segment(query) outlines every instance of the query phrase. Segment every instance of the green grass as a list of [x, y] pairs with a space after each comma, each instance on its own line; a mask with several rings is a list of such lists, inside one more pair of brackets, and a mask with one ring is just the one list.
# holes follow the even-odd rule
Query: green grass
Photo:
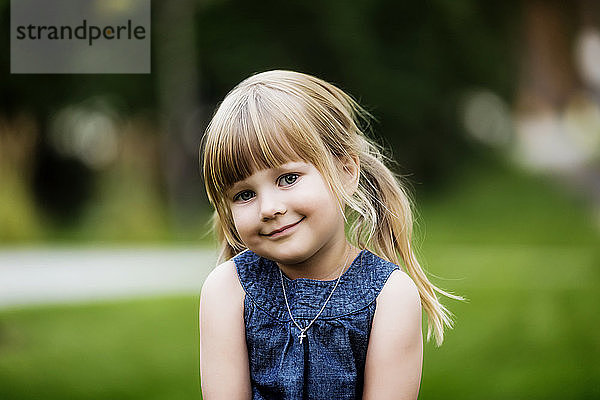
[[600, 328], [600, 244], [598, 228], [580, 200], [564, 194], [549, 181], [520, 174], [503, 167], [474, 166], [461, 175], [461, 180], [448, 184], [448, 192], [424, 200], [419, 234], [423, 264], [433, 283], [468, 298], [467, 302], [443, 300], [456, 316], [455, 329], [448, 332], [444, 345], [437, 349], [430, 343], [425, 346], [421, 399], [585, 399], [600, 398], [600, 340], [597, 333]]
[[[519, 174], [498, 166], [492, 168], [477, 166], [462, 174], [460, 180], [450, 183], [444, 192], [422, 199], [418, 234], [423, 265], [434, 284], [469, 298], [468, 302], [442, 300], [456, 316], [456, 325], [440, 349], [428, 342], [425, 347], [420, 399], [600, 399], [600, 312], [600, 249], [598, 232], [585, 208], [575, 199], [563, 194], [549, 182]], [[198, 371], [197, 298], [182, 297], [4, 311], [0, 313], [0, 400], [58, 399], [196, 399], [200, 397]]]
[[196, 399], [200, 398], [197, 324], [198, 298], [167, 298], [74, 306], [53, 307], [3, 312], [0, 316], [0, 400], [40, 399]]
[[488, 163], [471, 164], [456, 174], [455, 178], [447, 182], [443, 190], [432, 195], [419, 199], [421, 217], [416, 220], [419, 237], [426, 245], [439, 243], [511, 245], [600, 245], [600, 220], [597, 216], [595, 223], [589, 204], [585, 203], [582, 196], [578, 196], [562, 189], [561, 184], [546, 177], [530, 176], [517, 172], [504, 165], [492, 164]]
[[448, 398], [473, 399], [590, 399], [600, 397], [600, 340], [596, 333], [600, 327], [600, 318], [597, 311], [600, 300], [600, 256], [595, 248], [582, 246], [503, 246], [436, 246], [429, 256], [432, 265], [444, 265], [435, 273], [452, 279], [434, 279], [438, 285], [449, 288], [468, 298], [469, 302], [444, 301], [456, 315], [456, 328], [449, 332], [443, 346], [437, 350], [430, 343], [426, 346], [421, 398], [426, 399]]

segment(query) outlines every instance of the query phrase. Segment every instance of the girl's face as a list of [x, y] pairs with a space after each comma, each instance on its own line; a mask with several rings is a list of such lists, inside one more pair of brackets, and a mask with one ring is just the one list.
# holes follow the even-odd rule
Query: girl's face
[[318, 170], [311, 164], [303, 162], [290, 162], [274, 168], [255, 171], [251, 176], [234, 184], [227, 193], [228, 200], [238, 234], [246, 246], [256, 254], [282, 264], [293, 264], [305, 261], [323, 248], [345, 240], [343, 215], [334, 195]]

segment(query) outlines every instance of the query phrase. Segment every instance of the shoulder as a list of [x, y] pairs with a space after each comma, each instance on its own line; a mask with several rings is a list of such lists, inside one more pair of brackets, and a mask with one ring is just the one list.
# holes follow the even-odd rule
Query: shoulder
[[377, 309], [385, 308], [386, 314], [399, 315], [406, 315], [408, 312], [413, 314], [418, 313], [420, 316], [421, 310], [421, 302], [419, 292], [417, 286], [407, 273], [399, 269], [395, 269], [389, 276], [377, 298]]
[[227, 299], [231, 300], [231, 296], [243, 296], [244, 292], [238, 278], [235, 264], [233, 260], [229, 260], [215, 267], [209, 274], [202, 285], [201, 294], [201, 298], [215, 300], [228, 298]]
[[417, 346], [421, 339], [422, 312], [420, 296], [417, 286], [406, 272], [397, 269], [392, 272], [377, 299], [371, 334], [373, 341], [383, 343], [398, 351], [413, 346]]
[[212, 270], [203, 283], [200, 295], [200, 311], [217, 315], [221, 314], [240, 315], [243, 313], [243, 303], [245, 293], [239, 281], [234, 261], [230, 260], [219, 265]]
[[[364, 399], [417, 398], [420, 381], [422, 362], [422, 337], [421, 326], [422, 320], [420, 296], [416, 285], [410, 277], [403, 271], [396, 269], [391, 273], [377, 299], [375, 312], [368, 346], [365, 373]], [[397, 379], [400, 375], [404, 379]]]
[[244, 293], [238, 280], [234, 262], [230, 260], [216, 267], [206, 279], [202, 287], [200, 298], [200, 368], [202, 395], [206, 398], [226, 398], [249, 399], [251, 395], [249, 370], [243, 313], [243, 305]]

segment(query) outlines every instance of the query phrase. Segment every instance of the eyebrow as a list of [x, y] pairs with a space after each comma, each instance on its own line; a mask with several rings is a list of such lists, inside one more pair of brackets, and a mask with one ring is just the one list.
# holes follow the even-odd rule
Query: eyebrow
[[235, 195], [242, 189], [239, 187], [244, 185], [245, 178], [244, 180], [238, 181], [236, 182], [226, 190], [225, 191], [225, 196], [228, 198], [230, 198]]

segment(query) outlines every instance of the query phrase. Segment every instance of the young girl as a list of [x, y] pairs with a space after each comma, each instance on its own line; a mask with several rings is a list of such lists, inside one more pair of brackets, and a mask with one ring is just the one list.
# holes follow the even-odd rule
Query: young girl
[[208, 198], [215, 209], [215, 229], [221, 244], [220, 265], [213, 270], [203, 285], [200, 303], [200, 358], [203, 399], [417, 399], [422, 365], [421, 305], [428, 314], [428, 341], [433, 333], [438, 345], [442, 344], [444, 328], [453, 326], [449, 311], [439, 303], [436, 292], [452, 298], [461, 299], [430, 284], [411, 248], [412, 217], [409, 199], [395, 175], [386, 167], [381, 151], [361, 130], [368, 114], [349, 96], [335, 86], [314, 77], [292, 71], [269, 71], [252, 76], [235, 87], [220, 104], [203, 138], [203, 171]]

